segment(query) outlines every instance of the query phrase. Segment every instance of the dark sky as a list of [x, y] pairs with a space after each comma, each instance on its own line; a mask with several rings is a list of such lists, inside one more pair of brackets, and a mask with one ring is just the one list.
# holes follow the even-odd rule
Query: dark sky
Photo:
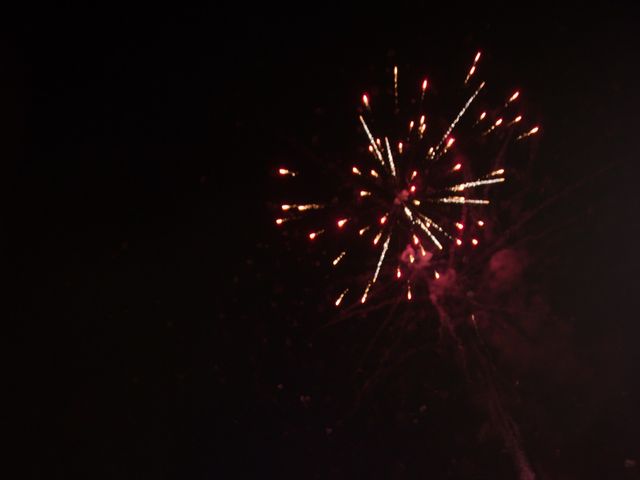
[[[12, 297], [9, 312], [8, 389], [21, 397], [6, 414], [16, 422], [15, 444], [24, 455], [23, 478], [416, 478], [515, 478], [500, 444], [477, 440], [482, 423], [459, 394], [421, 425], [405, 421], [422, 395], [406, 385], [382, 387], [366, 405], [353, 409], [359, 354], [376, 330], [359, 324], [326, 332], [320, 328], [335, 315], [327, 307], [327, 283], [314, 269], [317, 253], [274, 230], [271, 205], [281, 199], [272, 169], [308, 156], [348, 155], [360, 136], [354, 119], [358, 96], [395, 64], [410, 72], [465, 70], [476, 49], [482, 49], [498, 86], [516, 85], [526, 92], [528, 108], [544, 128], [531, 153], [542, 199], [573, 186], [539, 221], [538, 229], [553, 232], [530, 257], [545, 262], [531, 281], [542, 288], [553, 326], [532, 347], [545, 367], [521, 359], [511, 373], [529, 378], [519, 416], [528, 453], [541, 478], [639, 478], [640, 432], [637, 337], [638, 201], [638, 17], [634, 11], [552, 12], [532, 5], [531, 10], [487, 12], [408, 10], [391, 15], [323, 14], [252, 16], [246, 11], [187, 10], [139, 11], [86, 9], [41, 11], [14, 24], [2, 47], [2, 101], [9, 241], [7, 251]], [[435, 374], [412, 367], [407, 379], [431, 378], [445, 389], [463, 390], [465, 379], [444, 361]]]

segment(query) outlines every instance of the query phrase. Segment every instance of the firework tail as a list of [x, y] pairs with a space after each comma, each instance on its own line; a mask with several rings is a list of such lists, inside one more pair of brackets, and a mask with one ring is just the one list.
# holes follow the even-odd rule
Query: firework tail
[[452, 345], [453, 355], [466, 378], [469, 388], [480, 393], [480, 397], [486, 399], [483, 406], [495, 429], [501, 436], [505, 448], [511, 457], [518, 475], [518, 480], [536, 480], [536, 475], [525, 451], [519, 429], [515, 421], [505, 408], [503, 398], [506, 394], [500, 390], [496, 377], [496, 369], [491, 360], [488, 352], [478, 330], [472, 314], [471, 319], [472, 329], [468, 322], [452, 318], [445, 307], [432, 295], [431, 299], [439, 315], [441, 341], [445, 342], [449, 341]]

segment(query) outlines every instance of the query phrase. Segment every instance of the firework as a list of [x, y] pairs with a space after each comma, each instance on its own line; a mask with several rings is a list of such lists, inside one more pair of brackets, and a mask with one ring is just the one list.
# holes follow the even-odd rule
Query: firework
[[[499, 168], [495, 161], [487, 161], [486, 145], [492, 138], [505, 143], [509, 139], [524, 140], [540, 132], [540, 126], [523, 127], [526, 122], [516, 108], [522, 93], [517, 90], [509, 92], [496, 108], [476, 110], [479, 99], [487, 89], [484, 81], [478, 80], [481, 52], [475, 55], [462, 85], [466, 92], [448, 123], [432, 117], [427, 108], [431, 83], [425, 79], [418, 83], [416, 98], [405, 111], [401, 111], [398, 67], [394, 65], [390, 87], [394, 112], [377, 122], [375, 99], [368, 93], [363, 93], [357, 118], [366, 142], [365, 153], [356, 164], [348, 165], [349, 183], [353, 189], [352, 204], [343, 208], [351, 214], [327, 219], [331, 214], [325, 205], [315, 203], [281, 204], [282, 215], [275, 220], [277, 225], [325, 210], [321, 225], [307, 233], [309, 241], [316, 241], [322, 233], [334, 232], [348, 237], [347, 246], [331, 256], [331, 266], [342, 265], [357, 242], [365, 242], [376, 261], [363, 285], [342, 289], [334, 302], [337, 307], [345, 303], [349, 292], [360, 290], [359, 302], [366, 303], [386, 263], [394, 262], [391, 276], [404, 283], [404, 295], [407, 300], [412, 300], [412, 272], [418, 268], [425, 268], [434, 253], [480, 245], [485, 221], [476, 217], [468, 226], [464, 223], [466, 207], [481, 209], [490, 203], [486, 188], [506, 181], [505, 168]], [[301, 177], [300, 173], [283, 166], [276, 171], [282, 177]], [[441, 274], [432, 269], [430, 276], [438, 280]], [[379, 124], [389, 123], [390, 118], [394, 124], [382, 128]], [[329, 228], [332, 222], [337, 228]]]

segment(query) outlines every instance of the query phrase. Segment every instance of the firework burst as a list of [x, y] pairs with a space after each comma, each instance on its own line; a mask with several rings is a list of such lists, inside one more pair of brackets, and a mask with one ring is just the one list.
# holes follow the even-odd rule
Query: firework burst
[[[410, 301], [413, 297], [412, 278], [417, 270], [431, 269], [430, 277], [438, 280], [440, 275], [431, 262], [432, 257], [446, 251], [477, 248], [480, 244], [486, 221], [481, 212], [491, 201], [487, 187], [504, 182], [507, 178], [501, 155], [497, 155], [511, 139], [524, 140], [538, 133], [540, 126], [526, 126], [517, 101], [522, 97], [518, 90], [510, 91], [496, 107], [479, 109], [480, 98], [487, 89], [486, 83], [478, 79], [481, 55], [477, 52], [462, 84], [466, 94], [448, 122], [430, 115], [429, 106], [431, 82], [425, 78], [418, 83], [417, 94], [403, 112], [400, 100], [398, 67], [394, 66], [390, 84], [392, 92], [392, 112], [385, 116], [384, 99], [378, 113], [370, 93], [363, 93], [357, 119], [367, 147], [359, 160], [346, 168], [350, 174], [349, 184], [353, 192], [347, 205], [333, 206], [309, 202], [281, 204], [276, 224], [280, 225], [308, 214], [315, 214], [316, 227], [307, 233], [308, 241], [320, 241], [323, 234], [334, 233], [345, 236], [345, 246], [331, 256], [331, 266], [338, 268], [354, 249], [369, 249], [375, 262], [362, 285], [353, 285], [336, 293], [335, 307], [343, 306], [350, 294], [355, 294], [360, 303], [366, 302], [379, 278], [387, 273], [385, 267], [390, 263], [393, 278], [404, 283], [404, 297]], [[282, 165], [276, 172], [283, 178], [301, 177], [298, 173]], [[468, 214], [469, 208], [478, 209], [478, 213]], [[503, 145], [492, 149], [490, 145]]]

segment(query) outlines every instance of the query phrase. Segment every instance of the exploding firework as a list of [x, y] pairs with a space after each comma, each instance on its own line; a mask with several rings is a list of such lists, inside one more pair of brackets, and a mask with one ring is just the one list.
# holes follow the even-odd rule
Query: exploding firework
[[[417, 93], [403, 113], [400, 107], [398, 66], [394, 66], [391, 84], [393, 95], [391, 113], [385, 116], [384, 99], [378, 111], [370, 94], [363, 93], [357, 119], [367, 146], [358, 162], [348, 165], [351, 192], [348, 205], [337, 206], [311, 202], [287, 203], [280, 205], [281, 215], [276, 221], [277, 226], [311, 213], [318, 226], [307, 233], [308, 241], [321, 241], [322, 236], [333, 233], [345, 236], [345, 246], [333, 255], [329, 263], [336, 268], [355, 250], [369, 249], [375, 262], [363, 283], [336, 292], [335, 307], [343, 305], [351, 292], [355, 292], [360, 303], [366, 303], [378, 279], [387, 272], [385, 266], [390, 263], [393, 278], [404, 283], [404, 298], [412, 301], [412, 277], [416, 270], [430, 268], [430, 276], [438, 281], [441, 274], [433, 266], [432, 257], [446, 251], [472, 249], [480, 246], [486, 221], [481, 212], [491, 201], [487, 187], [507, 180], [501, 152], [510, 140], [524, 140], [538, 133], [540, 126], [527, 126], [519, 109], [520, 91], [511, 91], [494, 107], [479, 108], [480, 99], [487, 89], [486, 82], [477, 79], [481, 55], [478, 51], [461, 85], [466, 94], [448, 122], [437, 116], [431, 117], [429, 107], [431, 83], [426, 78], [418, 83]], [[283, 165], [276, 171], [280, 177], [293, 179], [302, 175]], [[470, 208], [479, 209], [478, 213], [468, 213]]]

